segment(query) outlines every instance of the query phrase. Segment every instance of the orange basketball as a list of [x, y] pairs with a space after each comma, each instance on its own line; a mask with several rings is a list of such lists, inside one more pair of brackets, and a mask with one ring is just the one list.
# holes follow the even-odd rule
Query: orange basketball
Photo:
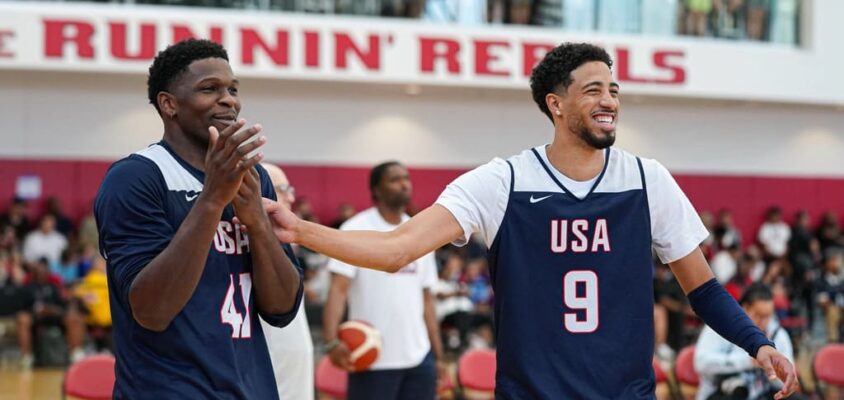
[[366, 322], [358, 320], [351, 320], [341, 324], [339, 327], [338, 338], [350, 349], [352, 366], [355, 371], [363, 371], [368, 369], [377, 359], [381, 350], [381, 337], [380, 332], [371, 325]]

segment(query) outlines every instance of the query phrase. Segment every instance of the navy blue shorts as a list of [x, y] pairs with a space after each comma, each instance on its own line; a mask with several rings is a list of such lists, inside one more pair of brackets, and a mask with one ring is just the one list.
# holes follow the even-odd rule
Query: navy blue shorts
[[418, 366], [405, 369], [396, 369], [369, 371], [349, 374], [347, 400], [370, 400], [374, 399], [393, 400], [434, 400], [436, 395], [437, 376], [436, 363], [430, 351]]

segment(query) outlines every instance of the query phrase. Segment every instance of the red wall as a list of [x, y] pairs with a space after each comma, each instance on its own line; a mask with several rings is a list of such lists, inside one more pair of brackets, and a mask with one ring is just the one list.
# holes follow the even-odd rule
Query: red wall
[[[832, 210], [844, 216], [844, 179], [705, 175], [689, 175], [677, 174], [676, 178], [697, 209], [715, 212], [724, 207], [733, 210], [735, 220], [746, 239], [753, 238], [767, 208], [772, 205], [781, 206], [790, 222], [793, 212], [799, 209], [808, 209], [816, 219], [823, 211]], [[73, 218], [79, 218], [89, 212], [94, 195], [109, 165], [110, 161], [5, 160], [0, 160], [0, 210], [5, 210], [14, 193], [17, 177], [21, 175], [36, 175], [42, 179], [42, 197], [57, 196], [62, 199], [66, 213]], [[282, 165], [297, 191], [297, 196], [308, 198], [322, 222], [329, 223], [335, 218], [337, 206], [343, 202], [351, 202], [358, 210], [370, 206], [368, 187], [368, 168], [356, 167]], [[466, 170], [459, 169], [410, 168], [414, 186], [414, 205], [422, 209], [434, 201], [445, 185]], [[42, 200], [30, 202], [29, 211], [33, 219], [42, 212]]]

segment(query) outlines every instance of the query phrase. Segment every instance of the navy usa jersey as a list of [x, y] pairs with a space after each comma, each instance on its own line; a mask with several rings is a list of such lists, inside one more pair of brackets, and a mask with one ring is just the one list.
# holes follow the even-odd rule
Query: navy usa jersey
[[[497, 160], [465, 175], [449, 186], [438, 201], [455, 215], [467, 235], [478, 232], [490, 247], [489, 262], [495, 298], [494, 312], [497, 353], [496, 399], [650, 399], [654, 397], [655, 382], [651, 364], [653, 352], [653, 276], [652, 245], [658, 249], [658, 253], [672, 261], [691, 252], [705, 235], [693, 209], [662, 167], [652, 160], [643, 168], [643, 160], [619, 150], [606, 149], [604, 169], [591, 185], [579, 194], [567, 188], [562, 175], [548, 163], [544, 147], [537, 147], [505, 161]], [[661, 225], [665, 215], [679, 212], [683, 217], [673, 222], [682, 225], [688, 220], [691, 234], [668, 243], [662, 242], [665, 234], [661, 228], [655, 230], [651, 220], [651, 210], [659, 210]], [[648, 184], [653, 180], [660, 188], [655, 192], [666, 198], [659, 207], [651, 207]], [[655, 177], [645, 179], [649, 168]], [[652, 235], [653, 231], [661, 235], [657, 241]]]
[[[106, 258], [116, 361], [116, 381], [113, 396], [118, 399], [159, 399], [172, 398], [195, 399], [278, 399], [277, 391], [266, 343], [254, 304], [251, 257], [249, 239], [232, 220], [235, 214], [230, 204], [224, 211], [209, 249], [205, 267], [195, 291], [183, 309], [163, 332], [147, 330], [134, 321], [127, 297], [133, 280], [144, 267], [167, 247], [203, 188], [204, 174], [181, 159], [162, 141], [113, 164], [103, 180], [95, 202], [95, 213], [100, 234], [101, 251]], [[285, 315], [261, 315], [267, 322], [282, 327], [293, 319], [301, 301], [302, 287], [300, 270], [300, 287], [295, 308]], [[275, 200], [275, 194], [266, 171], [258, 165], [263, 196]], [[295, 262], [291, 249], [285, 244], [286, 255]]]

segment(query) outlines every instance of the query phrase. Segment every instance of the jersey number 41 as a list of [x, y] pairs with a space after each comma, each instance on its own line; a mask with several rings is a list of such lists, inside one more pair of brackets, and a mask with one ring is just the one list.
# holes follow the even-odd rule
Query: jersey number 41
[[230, 283], [220, 311], [221, 322], [232, 326], [232, 338], [251, 338], [251, 317], [249, 307], [252, 290], [252, 282], [251, 273], [239, 273], [238, 278], [242, 303], [245, 311], [242, 315], [238, 310], [234, 301], [235, 297], [236, 287], [234, 282], [235, 274], [230, 274]]

